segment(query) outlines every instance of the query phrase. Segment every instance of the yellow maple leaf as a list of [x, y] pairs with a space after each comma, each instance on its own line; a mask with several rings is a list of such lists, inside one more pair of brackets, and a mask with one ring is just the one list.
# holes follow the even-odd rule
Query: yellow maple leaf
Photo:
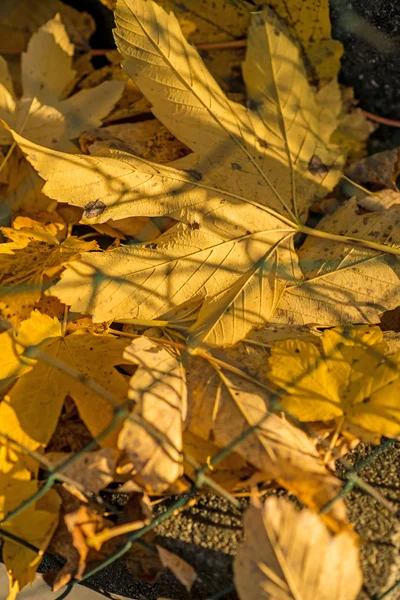
[[[21, 65], [21, 74], [23, 93], [22, 99], [18, 99], [14, 91], [6, 61], [0, 56], [0, 116], [9, 125], [19, 131], [23, 131], [27, 137], [49, 147], [62, 149], [68, 151], [74, 151], [74, 146], [68, 141], [77, 138], [80, 133], [87, 128], [99, 126], [102, 118], [106, 116], [122, 93], [123, 83], [116, 81], [105, 82], [91, 90], [83, 90], [69, 98], [66, 97], [75, 79], [76, 72], [72, 67], [74, 47], [70, 41], [59, 14], [41, 27], [30, 39], [27, 50], [22, 56]], [[4, 130], [0, 134], [0, 144], [9, 144], [11, 139], [8, 133]]]
[[354, 327], [347, 326], [324, 331], [321, 341], [320, 347], [313, 343], [296, 340], [289, 340], [278, 342], [273, 346], [269, 360], [268, 378], [277, 386], [285, 391], [282, 397], [282, 406], [301, 421], [325, 421], [336, 419], [340, 429], [354, 425], [380, 436], [400, 437], [400, 411], [398, 399], [400, 391], [400, 379], [399, 374], [400, 352], [385, 357], [386, 345], [383, 341], [383, 332], [377, 327]]
[[[244, 70], [252, 110], [229, 100], [206, 70], [199, 56], [183, 37], [175, 17], [149, 2], [133, 0], [127, 4], [122, 0], [117, 9], [117, 43], [125, 59], [124, 67], [152, 102], [154, 115], [196, 153], [165, 165], [157, 165], [119, 150], [103, 148], [93, 156], [73, 156], [44, 149], [14, 134], [14, 138], [43, 178], [47, 180], [45, 192], [50, 197], [85, 208], [83, 222], [94, 224], [130, 216], [157, 216], [171, 214], [182, 221], [152, 244], [122, 247], [98, 256], [88, 254], [63, 275], [62, 281], [48, 291], [81, 312], [93, 312], [96, 321], [118, 318], [153, 319], [194, 298], [208, 297], [200, 317], [202, 326], [191, 342], [234, 344], [252, 328], [266, 323], [273, 315], [285, 286], [303, 280], [291, 239], [305, 218], [311, 202], [317, 197], [322, 197], [336, 184], [344, 157], [339, 149], [329, 143], [340, 109], [340, 95], [336, 87], [338, 104], [322, 108], [308, 82], [298, 49], [276, 17], [267, 9], [253, 15]], [[156, 37], [158, 61], [152, 59]], [[93, 274], [98, 284], [93, 293]]]
[[[21, 328], [21, 335], [16, 338], [18, 342], [31, 359], [27, 370], [19, 345], [16, 353], [10, 342], [8, 349], [10, 353], [2, 353], [0, 373], [9, 378], [19, 375], [18, 379], [8, 391], [0, 404], [0, 433], [11, 438], [13, 442], [21, 444], [30, 451], [45, 447], [51, 438], [56, 427], [63, 404], [67, 395], [71, 396], [77, 405], [80, 417], [94, 437], [102, 433], [106, 427], [112, 424], [114, 409], [125, 401], [128, 385], [123, 376], [114, 369], [115, 365], [123, 364], [122, 352], [126, 346], [126, 342], [109, 335], [95, 335], [79, 330], [63, 337], [60, 324], [56, 320], [35, 311], [24, 327], [24, 322]], [[116, 421], [115, 426], [99, 443], [106, 447], [115, 447], [120, 427]], [[110, 399], [106, 398], [84, 383], [86, 376], [105, 389]], [[34, 359], [35, 347], [44, 341], [47, 362]], [[59, 368], [59, 363], [66, 365], [67, 372]], [[30, 460], [21, 454], [20, 461]], [[31, 327], [36, 327], [35, 332], [30, 334]], [[69, 372], [72, 368], [75, 377]]]
[[36, 547], [38, 551], [28, 548], [17, 542], [5, 536], [2, 551], [3, 560], [7, 569], [10, 586], [9, 594], [6, 600], [14, 600], [24, 586], [33, 582], [37, 568], [56, 528], [58, 521], [58, 515], [60, 500], [55, 490], [50, 490], [38, 501], [29, 505], [19, 514], [7, 521], [2, 522], [10, 512], [32, 496], [38, 491], [39, 485], [37, 481], [30, 481], [22, 477], [20, 472], [17, 477], [4, 476], [2, 458], [0, 454], [0, 472], [3, 473], [0, 486], [0, 518], [3, 531], [19, 538]]

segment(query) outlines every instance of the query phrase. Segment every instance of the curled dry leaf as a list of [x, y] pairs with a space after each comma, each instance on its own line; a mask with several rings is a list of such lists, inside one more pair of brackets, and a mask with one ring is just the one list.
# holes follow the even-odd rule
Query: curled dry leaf
[[125, 452], [134, 465], [137, 481], [154, 492], [163, 491], [183, 473], [182, 440], [182, 423], [186, 415], [186, 384], [181, 364], [170, 351], [144, 337], [139, 337], [124, 351], [124, 359], [139, 366], [130, 381], [128, 396], [134, 403], [130, 419], [125, 420], [118, 442], [118, 447]]
[[396, 180], [400, 172], [400, 156], [398, 147], [366, 157], [347, 168], [345, 172], [348, 177], [358, 183], [365, 185], [372, 185], [378, 188], [386, 188], [398, 191]]
[[103, 529], [109, 522], [103, 519], [100, 506], [88, 501], [81, 493], [64, 484], [55, 486], [62, 501], [59, 521], [48, 550], [66, 558], [66, 563], [58, 572], [51, 571], [45, 574], [44, 579], [56, 591], [68, 583], [74, 577], [80, 580], [86, 569], [89, 561], [100, 560], [105, 556], [87, 546], [87, 539]]
[[362, 584], [362, 577], [359, 561], [359, 552], [355, 536], [346, 531], [333, 536], [318, 516], [307, 509], [300, 511], [288, 500], [271, 496], [262, 505], [258, 503], [246, 510], [244, 526], [246, 539], [239, 548], [234, 564], [235, 585], [241, 600], [300, 600], [313, 600], [317, 599], [332, 600], [356, 600]]
[[[320, 459], [312, 440], [301, 430], [277, 415], [269, 412], [270, 394], [252, 383], [233, 374], [227, 375], [200, 358], [192, 358], [187, 372], [188, 392], [188, 430], [206, 440], [211, 439], [220, 449], [229, 446], [244, 459], [265, 474], [266, 479], [274, 479], [291, 492], [316, 512], [337, 496], [343, 484], [327, 470]], [[331, 528], [340, 529], [347, 521], [346, 511], [343, 501], [337, 501], [326, 517]]]
[[400, 352], [385, 357], [386, 349], [382, 331], [377, 327], [353, 327], [349, 326], [324, 331], [319, 346], [299, 340], [289, 340], [276, 343], [270, 353], [268, 378], [283, 392], [282, 405], [293, 415], [302, 421], [327, 421], [334, 418], [337, 422], [339, 430], [353, 425], [375, 433], [377, 441], [381, 435], [400, 438], [400, 409], [398, 400], [400, 391]]
[[182, 584], [190, 592], [192, 586], [197, 577], [196, 570], [184, 560], [175, 554], [156, 544], [157, 552], [164, 567], [169, 569]]

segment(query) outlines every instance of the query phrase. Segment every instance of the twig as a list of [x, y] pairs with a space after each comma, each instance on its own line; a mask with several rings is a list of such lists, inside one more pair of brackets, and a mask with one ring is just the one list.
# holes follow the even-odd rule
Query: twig
[[374, 114], [364, 110], [362, 110], [363, 113], [367, 118], [380, 124], [387, 125], [394, 127], [400, 128], [400, 121], [391, 119]]

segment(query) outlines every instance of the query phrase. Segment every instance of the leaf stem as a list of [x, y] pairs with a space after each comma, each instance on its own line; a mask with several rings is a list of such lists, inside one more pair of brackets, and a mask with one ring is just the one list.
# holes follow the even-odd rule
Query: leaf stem
[[394, 247], [363, 239], [341, 234], [335, 234], [316, 229], [300, 224], [298, 227], [298, 231], [307, 235], [345, 244], [346, 243], [351, 243], [355, 245], [371, 249], [383, 253], [391, 254], [396, 256], [400, 256], [400, 248]]

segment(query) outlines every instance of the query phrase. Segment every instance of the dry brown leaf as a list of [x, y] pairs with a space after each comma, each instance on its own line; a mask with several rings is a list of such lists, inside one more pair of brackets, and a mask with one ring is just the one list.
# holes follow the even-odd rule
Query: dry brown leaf
[[195, 569], [184, 560], [174, 553], [173, 553], [158, 545], [156, 545], [159, 557], [164, 567], [169, 569], [186, 589], [190, 593], [191, 588], [197, 577]]
[[246, 511], [244, 526], [246, 539], [239, 547], [234, 565], [235, 585], [241, 600], [322, 600], [356, 600], [363, 581], [359, 561], [359, 551], [354, 535], [346, 531], [333, 537], [320, 518], [309, 510], [300, 511], [288, 500], [271, 496], [262, 505], [258, 502]]
[[89, 39], [95, 30], [95, 22], [87, 12], [80, 12], [58, 0], [16, 0], [2, 0], [0, 8], [0, 54], [11, 53], [20, 53], [25, 50], [27, 42], [31, 36], [39, 27], [59, 13], [66, 27], [68, 35], [73, 43], [79, 48], [87, 48]]
[[[274, 479], [294, 494], [303, 502], [316, 512], [323, 507], [338, 494], [343, 484], [325, 468], [311, 439], [302, 431], [292, 425], [285, 419], [267, 411], [271, 395], [251, 382], [232, 374], [226, 375], [219, 369], [215, 369], [202, 358], [192, 358], [187, 372], [188, 394], [188, 415], [187, 428], [198, 436], [206, 440], [211, 439], [219, 448], [224, 448], [239, 440], [233, 449], [244, 459], [253, 465], [268, 478]], [[335, 529], [341, 528], [347, 520], [345, 507], [343, 501], [337, 501], [326, 517], [330, 526]]]
[[[111, 448], [103, 448], [94, 452], [90, 452], [78, 455], [68, 467], [62, 470], [62, 473], [70, 478], [74, 482], [78, 483], [87, 491], [97, 494], [110, 483], [115, 479], [115, 470], [118, 457], [118, 451]], [[45, 457], [52, 463], [55, 468], [61, 463], [76, 454], [60, 452], [48, 452]]]
[[[210, 476], [212, 480], [220, 485], [225, 489], [232, 492], [248, 487], [248, 481], [254, 472], [254, 467], [250, 466], [248, 462], [237, 453], [233, 451], [226, 456], [213, 467]], [[220, 452], [220, 448], [216, 444], [209, 440], [199, 437], [189, 430], [185, 430], [183, 434], [183, 451], [185, 456], [193, 460], [184, 462], [185, 473], [191, 482], [196, 479], [196, 469], [206, 464], [210, 464], [210, 460]], [[179, 485], [188, 489], [190, 483], [181, 481]], [[194, 460], [198, 467], [195, 467], [192, 462]], [[174, 493], [174, 488], [171, 489], [172, 493]], [[182, 491], [182, 487], [178, 488]]]
[[163, 491], [183, 473], [182, 440], [182, 422], [185, 418], [186, 410], [186, 386], [181, 365], [175, 356], [168, 350], [144, 337], [139, 337], [124, 351], [124, 359], [139, 366], [131, 379], [128, 397], [135, 403], [131, 412], [132, 420], [126, 420], [119, 436], [118, 447], [125, 452], [132, 462], [136, 472], [136, 480], [155, 492]]
[[65, 565], [57, 572], [45, 573], [44, 578], [55, 592], [65, 585], [74, 577], [78, 579], [83, 575], [89, 562], [104, 558], [105, 554], [88, 547], [86, 540], [109, 524], [102, 516], [101, 507], [92, 502], [88, 502], [85, 496], [64, 484], [55, 486], [62, 500], [62, 508], [59, 522], [48, 549], [66, 559]]
[[400, 172], [400, 156], [399, 149], [395, 148], [366, 157], [360, 160], [345, 170], [346, 176], [360, 184], [376, 186], [374, 188], [387, 188], [398, 191], [396, 180]]
[[82, 134], [79, 141], [83, 152], [88, 152], [91, 145], [95, 143], [104, 141], [109, 143], [113, 140], [117, 140], [129, 146], [129, 151], [134, 154], [143, 158], [161, 163], [166, 163], [182, 157], [189, 153], [189, 149], [172, 135], [165, 126], [155, 119], [133, 123], [111, 124], [105, 127], [89, 130]]

